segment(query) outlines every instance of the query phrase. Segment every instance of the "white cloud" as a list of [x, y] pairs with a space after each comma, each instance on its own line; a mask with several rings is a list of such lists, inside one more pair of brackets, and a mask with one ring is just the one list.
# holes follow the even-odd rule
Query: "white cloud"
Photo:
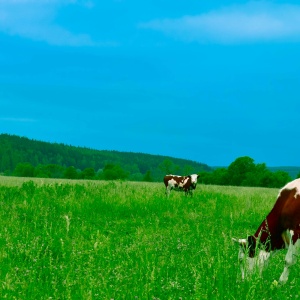
[[188, 41], [207, 42], [233, 43], [257, 41], [292, 40], [300, 41], [300, 5], [275, 4], [259, 1], [261, 2], [249, 2], [249, 4], [226, 7], [219, 10], [193, 16], [186, 16], [176, 19], [153, 20], [146, 23], [140, 24], [140, 27], [160, 31], [175, 38]]
[[53, 45], [82, 46], [86, 46], [93, 45], [94, 43], [89, 35], [85, 34], [76, 34], [59, 25], [55, 24], [55, 18], [59, 9], [63, 6], [74, 4], [80, 4], [87, 8], [92, 8], [92, 1], [60, 0], [0, 0], [0, 31], [4, 32], [11, 35], [16, 35], [38, 41], [43, 41]]

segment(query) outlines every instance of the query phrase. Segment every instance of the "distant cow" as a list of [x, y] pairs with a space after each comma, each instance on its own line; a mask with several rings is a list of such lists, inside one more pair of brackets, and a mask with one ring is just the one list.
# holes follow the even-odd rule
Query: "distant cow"
[[[279, 279], [279, 283], [284, 283], [288, 280], [289, 272], [289, 268], [296, 263], [297, 257], [300, 253], [300, 184], [300, 179], [296, 179], [283, 187], [280, 191], [275, 204], [271, 211], [263, 221], [253, 236], [250, 236], [246, 239], [232, 239], [240, 244], [239, 256], [240, 264], [242, 273], [242, 277], [244, 280], [245, 270], [252, 272], [255, 266], [259, 267], [260, 272], [261, 271], [274, 250], [285, 248], [288, 250], [285, 259], [285, 264], [284, 269]], [[278, 281], [274, 281], [275, 285]]]
[[199, 175], [195, 174], [186, 176], [170, 175], [166, 175], [164, 178], [164, 183], [166, 187], [166, 195], [169, 196], [171, 190], [173, 189], [177, 191], [184, 191], [186, 196], [189, 194], [192, 196], [193, 194], [193, 190], [196, 188], [197, 182]]

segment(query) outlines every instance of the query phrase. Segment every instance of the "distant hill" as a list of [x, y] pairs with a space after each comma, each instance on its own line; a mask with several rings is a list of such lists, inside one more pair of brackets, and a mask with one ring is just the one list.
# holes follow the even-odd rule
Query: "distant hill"
[[28, 163], [35, 167], [42, 165], [48, 165], [53, 164], [65, 167], [72, 166], [79, 170], [83, 170], [87, 168], [92, 168], [97, 172], [102, 170], [107, 164], [118, 165], [130, 175], [128, 179], [137, 180], [142, 178], [146, 173], [150, 174], [154, 181], [161, 181], [165, 173], [172, 173], [185, 174], [198, 173], [201, 171], [212, 171], [208, 165], [194, 161], [158, 155], [152, 155], [143, 153], [125, 152], [102, 150], [98, 150], [82, 147], [78, 147], [62, 144], [39, 141], [14, 135], [0, 134], [0, 173], [4, 173], [7, 175], [11, 175], [19, 163]]
[[269, 170], [273, 172], [279, 171], [278, 170], [287, 172], [292, 178], [292, 179], [296, 179], [298, 174], [300, 173], [300, 167], [292, 166], [282, 166], [278, 167], [268, 167]]

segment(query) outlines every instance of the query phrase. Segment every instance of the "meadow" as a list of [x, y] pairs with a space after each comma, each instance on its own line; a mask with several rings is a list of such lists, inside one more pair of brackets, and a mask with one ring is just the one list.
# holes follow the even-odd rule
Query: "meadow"
[[211, 186], [199, 184], [193, 197], [185, 197], [184, 193], [171, 192], [169, 199], [165, 197], [163, 183], [142, 183], [115, 181], [81, 181], [26, 179], [0, 176], [0, 299], [7, 299], [161, 299], [297, 299], [300, 294], [300, 262], [292, 269], [288, 283], [279, 287], [273, 286], [273, 281], [278, 279], [283, 269], [285, 251], [281, 251], [270, 260], [269, 266], [260, 276], [257, 272], [245, 281], [241, 281], [237, 256], [239, 247], [231, 241], [231, 237], [242, 238], [254, 233], [261, 222], [272, 207], [278, 193], [277, 189]]

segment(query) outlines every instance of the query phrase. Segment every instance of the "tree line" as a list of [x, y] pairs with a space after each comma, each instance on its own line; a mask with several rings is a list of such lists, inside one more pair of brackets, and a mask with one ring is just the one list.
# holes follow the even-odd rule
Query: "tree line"
[[79, 179], [100, 180], [128, 179], [129, 173], [123, 170], [119, 165], [107, 164], [103, 170], [98, 170], [98, 172], [95, 171], [94, 168], [86, 168], [83, 170], [77, 169], [73, 166], [65, 167], [58, 165], [54, 164], [42, 165], [40, 164], [35, 167], [29, 163], [18, 163], [11, 175], [19, 177], [26, 177], [49, 178]]
[[0, 174], [6, 175], [23, 176], [30, 174], [35, 177], [64, 178], [72, 178], [113, 179], [122, 179], [138, 181], [160, 181], [166, 173], [170, 173], [175, 172], [181, 174], [196, 173], [202, 171], [208, 171], [212, 170], [208, 165], [189, 160], [157, 155], [153, 155], [142, 153], [112, 151], [106, 150], [98, 150], [61, 144], [38, 141], [14, 135], [0, 134]]
[[[260, 164], [255, 164], [253, 159], [247, 156], [237, 158], [228, 168], [217, 168], [211, 171], [207, 171], [197, 172], [200, 176], [198, 180], [199, 183], [218, 185], [245, 186], [254, 187], [262, 187], [279, 188], [283, 186], [288, 182], [292, 180], [291, 176], [285, 171], [278, 170], [274, 172], [270, 171], [264, 163]], [[42, 165], [40, 164], [35, 167], [29, 163], [18, 163], [11, 175], [13, 176], [28, 177], [51, 178], [81, 179], [98, 180], [114, 180], [118, 179], [125, 180], [148, 181], [149, 182], [158, 181], [162, 181], [163, 175], [158, 180], [154, 179], [150, 170], [145, 173], [142, 178], [133, 178], [129, 172], [123, 169], [120, 165], [111, 163], [106, 164], [103, 169], [97, 171], [93, 168], [89, 167], [82, 170], [77, 169], [73, 166], [65, 167], [54, 164]], [[176, 170], [178, 170], [178, 166], [173, 163], [171, 159], [166, 159], [158, 166], [161, 170], [162, 174], [168, 174], [172, 173], [179, 174]], [[187, 169], [185, 175], [190, 174]], [[300, 178], [300, 172], [297, 177]]]
[[[279, 170], [273, 172], [267, 167], [265, 163], [255, 164], [254, 159], [248, 156], [240, 157], [231, 163], [228, 167], [216, 168], [211, 168], [205, 164], [183, 159], [173, 158], [164, 156], [139, 153], [124, 152], [101, 150], [96, 150], [53, 143], [41, 142], [13, 135], [0, 134], [0, 174], [10, 176], [49, 178], [83, 179], [98, 180], [114, 180], [116, 179], [138, 181], [161, 182], [165, 174], [173, 174], [186, 175], [196, 173], [200, 175], [198, 182], [206, 184], [222, 185], [268, 187], [281, 187], [292, 179], [288, 172]], [[295, 177], [300, 178], [300, 173]]]
[[[218, 168], [210, 172], [200, 172], [200, 178], [201, 182], [206, 184], [225, 185], [239, 186], [260, 187], [278, 188], [283, 187], [287, 183], [293, 179], [287, 171], [278, 170], [273, 172], [268, 169], [265, 163], [255, 164], [254, 159], [247, 156], [238, 158], [230, 164], [228, 168]], [[296, 177], [300, 179], [300, 171]]]

